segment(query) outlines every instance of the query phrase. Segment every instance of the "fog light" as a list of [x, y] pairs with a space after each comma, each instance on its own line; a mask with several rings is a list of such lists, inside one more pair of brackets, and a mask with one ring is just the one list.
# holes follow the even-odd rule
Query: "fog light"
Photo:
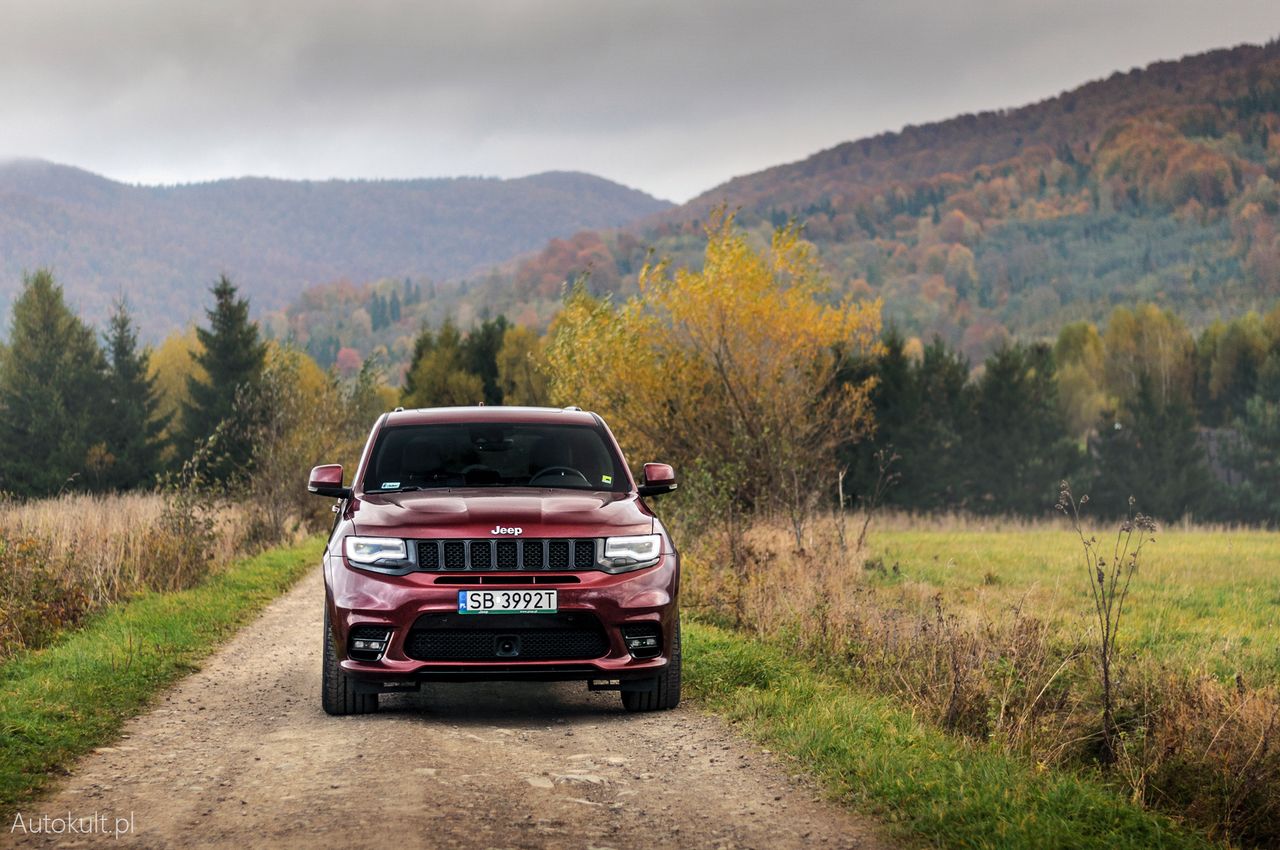
[[661, 653], [661, 637], [658, 623], [645, 623], [624, 626], [622, 630], [625, 646], [632, 656], [639, 659], [655, 658]]
[[348, 656], [354, 660], [365, 661], [379, 661], [389, 646], [391, 632], [384, 627], [367, 625], [359, 625], [352, 628], [349, 641]]

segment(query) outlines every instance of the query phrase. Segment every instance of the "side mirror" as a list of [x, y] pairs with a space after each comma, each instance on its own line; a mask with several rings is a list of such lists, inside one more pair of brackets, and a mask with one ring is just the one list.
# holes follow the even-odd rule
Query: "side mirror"
[[313, 494], [326, 497], [345, 499], [351, 497], [351, 489], [342, 485], [343, 475], [343, 467], [337, 464], [315, 466], [310, 472], [308, 486], [308, 491]]
[[641, 496], [655, 496], [664, 494], [674, 491], [677, 487], [676, 476], [672, 466], [661, 463], [646, 463], [643, 468], [643, 483], [638, 487], [638, 491]]

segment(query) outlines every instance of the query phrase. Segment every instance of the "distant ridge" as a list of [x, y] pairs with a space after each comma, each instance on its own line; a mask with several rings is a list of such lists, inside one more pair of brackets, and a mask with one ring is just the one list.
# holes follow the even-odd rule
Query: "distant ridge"
[[125, 292], [146, 336], [152, 339], [199, 316], [209, 284], [226, 271], [251, 298], [256, 311], [282, 308], [308, 286], [344, 278], [359, 282], [382, 278], [447, 279], [481, 272], [504, 260], [542, 245], [547, 239], [585, 229], [614, 228], [670, 207], [669, 203], [599, 177], [575, 172], [551, 172], [515, 179], [466, 177], [433, 179], [293, 181], [253, 177], [171, 186], [132, 186], [78, 168], [30, 159], [0, 161], [0, 309], [6, 311], [25, 271], [50, 266], [72, 302], [88, 320], [99, 322], [115, 297]]

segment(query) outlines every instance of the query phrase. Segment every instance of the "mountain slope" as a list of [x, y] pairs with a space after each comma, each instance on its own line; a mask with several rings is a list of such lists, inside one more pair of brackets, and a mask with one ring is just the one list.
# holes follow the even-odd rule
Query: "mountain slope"
[[30, 160], [0, 163], [0, 309], [18, 289], [23, 271], [51, 266], [73, 302], [89, 320], [99, 321], [117, 295], [126, 293], [146, 335], [153, 337], [198, 316], [208, 287], [220, 272], [228, 272], [259, 309], [281, 308], [309, 285], [344, 278], [360, 281], [382, 278], [450, 278], [474, 273], [575, 230], [617, 227], [671, 206], [645, 194], [588, 174], [556, 172], [517, 179], [466, 178], [421, 180], [305, 182], [250, 178], [166, 187], [128, 186], [75, 168]]
[[994, 165], [1040, 145], [1055, 150], [1092, 143], [1126, 119], [1160, 110], [1168, 115], [1234, 100], [1261, 80], [1280, 53], [1280, 44], [1274, 41], [1264, 46], [1243, 45], [1122, 71], [1025, 107], [971, 114], [844, 143], [801, 160], [733, 179], [655, 218], [659, 221], [679, 221], [704, 213], [717, 202], [752, 210], [803, 207], [854, 189], [925, 180], [943, 173], [962, 174], [982, 165]]
[[763, 237], [768, 229], [793, 220], [804, 227], [837, 284], [855, 295], [884, 298], [886, 317], [909, 335], [942, 337], [976, 361], [1010, 336], [1051, 337], [1067, 320], [1102, 320], [1116, 304], [1153, 299], [1180, 311], [1193, 326], [1271, 304], [1280, 296], [1280, 41], [1210, 52], [1116, 74], [1030, 106], [971, 115], [842, 144], [802, 160], [731, 180], [693, 200], [616, 231], [586, 231], [558, 240], [488, 276], [473, 277], [433, 303], [433, 310], [467, 319], [480, 304], [543, 324], [554, 310], [560, 282], [587, 273], [596, 291], [628, 293], [649, 247], [681, 264], [700, 262], [703, 222], [717, 204], [736, 212], [738, 223]]

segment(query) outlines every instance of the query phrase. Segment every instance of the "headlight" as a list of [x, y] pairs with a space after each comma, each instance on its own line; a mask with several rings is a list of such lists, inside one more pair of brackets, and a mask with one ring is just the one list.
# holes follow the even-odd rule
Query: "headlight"
[[372, 564], [382, 561], [395, 561], [402, 562], [407, 560], [407, 549], [405, 541], [401, 539], [370, 537], [347, 536], [344, 548], [347, 559], [352, 562], [362, 564]]
[[604, 567], [610, 572], [623, 572], [651, 566], [658, 562], [661, 551], [661, 536], [656, 534], [606, 538], [604, 553]]

